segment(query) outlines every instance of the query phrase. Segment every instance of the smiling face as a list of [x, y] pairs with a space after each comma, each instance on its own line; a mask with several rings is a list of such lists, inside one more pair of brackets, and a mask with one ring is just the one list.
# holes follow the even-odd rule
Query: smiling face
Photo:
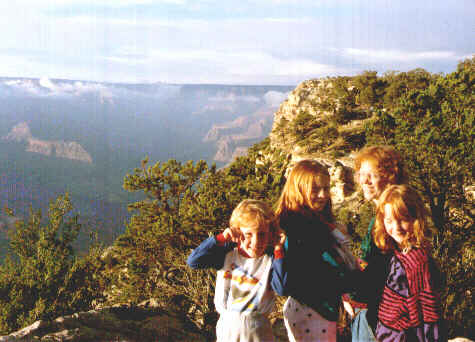
[[321, 175], [316, 179], [312, 185], [311, 190], [309, 196], [309, 205], [310, 209], [316, 212], [320, 212], [324, 209], [330, 198], [330, 182], [329, 177]]
[[269, 243], [270, 238], [270, 234], [268, 224], [263, 226], [240, 227], [241, 234], [241, 239], [240, 248], [245, 252], [252, 258], [257, 258], [263, 255]]
[[365, 200], [370, 201], [374, 201], [376, 204], [386, 185], [386, 183], [384, 179], [372, 161], [366, 160], [361, 163], [361, 166], [358, 172], [358, 181], [362, 188]]
[[401, 245], [404, 240], [408, 234], [412, 233], [412, 226], [413, 226], [412, 222], [400, 219], [394, 216], [394, 211], [391, 204], [387, 203], [384, 206], [384, 227], [387, 233], [395, 240], [398, 245]]

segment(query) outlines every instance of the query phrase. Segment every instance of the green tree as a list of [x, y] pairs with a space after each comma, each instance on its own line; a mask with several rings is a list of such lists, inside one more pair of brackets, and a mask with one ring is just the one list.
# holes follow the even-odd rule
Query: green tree
[[347, 77], [338, 77], [332, 80], [332, 89], [331, 93], [337, 100], [337, 104], [334, 108], [334, 120], [339, 124], [344, 124], [358, 117], [359, 113], [357, 109], [356, 97], [358, 90], [357, 88], [351, 85], [351, 78]]
[[383, 78], [377, 78], [377, 71], [365, 71], [360, 75], [353, 77], [353, 84], [357, 87], [358, 91], [356, 98], [357, 103], [368, 108], [377, 105], [379, 106], [383, 103], [382, 98], [384, 94], [386, 83]]
[[[402, 96], [394, 110], [379, 117], [372, 125], [368, 125], [368, 140], [372, 143], [386, 143], [393, 144], [405, 158], [412, 180], [412, 184], [425, 198], [429, 206], [432, 221], [436, 229], [434, 253], [438, 259], [447, 278], [447, 284], [444, 296], [446, 313], [451, 318], [451, 332], [473, 337], [474, 318], [469, 313], [474, 311], [473, 302], [470, 298], [474, 287], [466, 281], [474, 276], [473, 264], [474, 246], [473, 230], [474, 226], [474, 204], [466, 197], [466, 188], [474, 183], [475, 152], [474, 148], [475, 126], [475, 62], [473, 58], [460, 64], [457, 70], [450, 74], [431, 77], [420, 71], [416, 74], [417, 78], [413, 83], [414, 88], [409, 88]], [[425, 87], [419, 86], [428, 80], [429, 84]]]
[[387, 86], [386, 86], [383, 99], [385, 109], [392, 110], [398, 105], [401, 98], [404, 95], [410, 90], [420, 89], [419, 90], [425, 89], [436, 76], [431, 74], [423, 69], [418, 68], [407, 72], [402, 72], [400, 73], [392, 71], [385, 74], [382, 80]]
[[291, 123], [291, 127], [290, 132], [296, 139], [298, 141], [302, 139], [312, 130], [321, 126], [320, 122], [315, 119], [317, 118], [306, 111], [301, 111]]
[[96, 257], [98, 250], [94, 250], [87, 256], [80, 259], [75, 257], [72, 245], [80, 230], [78, 216], [72, 215], [73, 208], [67, 195], [58, 197], [55, 201], [50, 204], [47, 222], [43, 222], [41, 211], [36, 212], [30, 211], [29, 219], [17, 221], [16, 229], [10, 232], [10, 253], [0, 267], [0, 332], [7, 333], [32, 323], [37, 320], [51, 319], [64, 314], [86, 309], [90, 307], [92, 299], [100, 297], [100, 289], [93, 279], [96, 271], [100, 266]]
[[133, 174], [127, 174], [124, 180], [124, 189], [131, 192], [142, 191], [146, 197], [144, 200], [133, 203], [128, 206], [129, 210], [137, 212], [132, 217], [127, 227], [129, 232], [137, 236], [145, 234], [144, 238], [148, 239], [147, 233], [158, 234], [170, 233], [174, 234], [185, 230], [181, 222], [180, 215], [187, 203], [194, 196], [196, 192], [194, 188], [199, 179], [208, 169], [205, 161], [199, 161], [194, 165], [191, 160], [184, 164], [172, 159], [164, 163], [158, 162], [152, 166], [148, 166], [148, 159], [142, 160], [142, 167], [135, 169]]

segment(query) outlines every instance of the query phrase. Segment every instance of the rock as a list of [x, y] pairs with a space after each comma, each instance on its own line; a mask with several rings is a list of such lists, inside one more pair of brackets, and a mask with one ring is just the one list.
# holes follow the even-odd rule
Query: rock
[[213, 125], [202, 140], [205, 142], [210, 142], [216, 145], [217, 150], [213, 158], [214, 160], [224, 162], [229, 162], [244, 154], [248, 147], [265, 138], [269, 132], [272, 124], [274, 108], [265, 107], [248, 116], [241, 116], [232, 121], [217, 125]]
[[20, 122], [12, 128], [8, 135], [5, 136], [1, 139], [5, 140], [19, 142], [27, 141], [32, 138], [32, 135], [29, 127], [27, 123], [25, 122]]
[[6, 336], [0, 337], [0, 342], [64, 341], [79, 342], [100, 342], [121, 341], [126, 342], [163, 341], [181, 341], [185, 342], [198, 341], [206, 342], [206, 337], [200, 334], [190, 320], [182, 312], [170, 310], [166, 312], [160, 308], [157, 301], [152, 299], [138, 306], [128, 305], [122, 305], [72, 314], [67, 316], [60, 317], [50, 322], [38, 321], [19, 331]]
[[93, 161], [90, 155], [79, 143], [72, 141], [57, 141], [41, 140], [32, 136], [29, 126], [26, 122], [21, 122], [12, 128], [9, 134], [3, 137], [2, 140], [18, 142], [27, 142], [25, 149], [28, 152], [42, 154], [48, 156], [54, 156], [58, 158], [62, 158], [81, 161], [91, 164]]

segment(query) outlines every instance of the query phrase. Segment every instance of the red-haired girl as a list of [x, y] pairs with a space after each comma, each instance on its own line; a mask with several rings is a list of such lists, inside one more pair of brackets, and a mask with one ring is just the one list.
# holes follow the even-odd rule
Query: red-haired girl
[[[375, 218], [373, 218], [370, 223], [366, 234], [361, 244], [361, 259], [364, 266], [369, 264], [370, 268], [378, 271], [370, 272], [372, 278], [367, 281], [364, 291], [358, 291], [351, 296], [345, 296], [344, 306], [353, 318], [352, 327], [352, 342], [369, 341], [375, 341], [374, 336], [377, 320], [377, 313], [382, 290], [384, 286], [386, 270], [388, 259], [376, 246], [373, 239], [373, 234]], [[381, 195], [387, 186], [394, 184], [405, 184], [406, 178], [402, 156], [392, 146], [370, 146], [362, 149], [355, 157], [355, 179], [362, 189], [365, 200], [377, 206]]]
[[422, 201], [416, 191], [406, 185], [392, 185], [387, 187], [380, 197], [377, 209], [375, 226], [373, 234], [375, 244], [384, 253], [390, 255], [388, 271], [378, 310], [378, 319], [375, 334], [376, 339], [381, 342], [390, 341], [446, 341], [447, 337], [443, 328], [438, 291], [440, 277], [430, 255], [430, 230], [427, 226], [426, 221], [427, 214]]

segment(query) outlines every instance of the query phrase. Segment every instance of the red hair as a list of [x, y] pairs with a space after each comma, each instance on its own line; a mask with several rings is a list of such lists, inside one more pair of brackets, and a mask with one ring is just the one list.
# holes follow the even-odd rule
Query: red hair
[[[407, 250], [413, 247], [427, 248], [430, 244], [431, 229], [427, 226], [427, 218], [428, 214], [420, 196], [414, 189], [406, 185], [390, 185], [385, 190], [380, 197], [376, 213], [375, 227], [373, 231], [373, 235], [374, 241], [377, 247], [384, 252], [388, 252], [397, 248], [401, 250]], [[386, 203], [390, 205], [395, 219], [410, 222], [412, 228], [407, 233], [399, 246], [387, 232], [384, 225], [385, 207]]]
[[380, 176], [385, 180], [385, 184], [404, 184], [407, 182], [407, 178], [402, 157], [398, 151], [391, 146], [370, 146], [364, 148], [358, 152], [354, 159], [355, 165], [355, 175], [357, 176], [363, 162], [368, 161], [377, 169]]

